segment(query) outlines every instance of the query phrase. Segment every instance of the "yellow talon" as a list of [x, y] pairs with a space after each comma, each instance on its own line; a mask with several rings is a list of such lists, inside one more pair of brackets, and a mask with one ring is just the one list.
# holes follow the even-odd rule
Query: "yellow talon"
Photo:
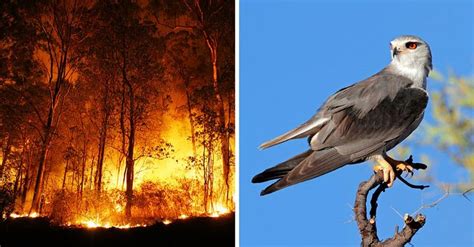
[[377, 165], [374, 166], [374, 171], [380, 171], [380, 169], [383, 173], [383, 178], [388, 187], [391, 187], [396, 177], [395, 171], [394, 170], [392, 166], [381, 156], [377, 157], [376, 156]]
[[387, 155], [378, 155], [374, 156], [376, 163], [373, 168], [375, 172], [379, 171], [383, 171], [383, 178], [388, 187], [391, 187], [396, 178], [397, 174], [399, 174], [403, 172], [407, 172], [407, 174], [413, 175], [414, 168], [410, 164], [406, 162], [393, 159]]
[[381, 165], [374, 165], [373, 168], [374, 172], [380, 171], [384, 169], [383, 168]]
[[405, 162], [402, 162], [396, 165], [396, 170], [399, 171], [406, 172], [411, 175], [413, 175], [413, 172], [414, 168], [412, 166]]

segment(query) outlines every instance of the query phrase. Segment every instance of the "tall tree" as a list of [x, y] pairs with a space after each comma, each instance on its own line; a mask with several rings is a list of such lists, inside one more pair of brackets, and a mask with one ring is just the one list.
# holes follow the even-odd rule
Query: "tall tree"
[[[85, 91], [89, 96], [87, 103], [94, 106], [87, 109], [90, 120], [94, 125], [97, 130], [98, 139], [97, 150], [97, 159], [94, 180], [94, 187], [98, 194], [102, 191], [105, 151], [110, 128], [112, 115], [116, 107], [117, 100], [114, 99], [114, 93], [117, 87], [117, 78], [115, 69], [110, 59], [106, 50], [102, 47], [107, 41], [103, 40], [102, 29], [92, 26], [92, 35], [87, 39], [86, 43], [88, 47], [87, 51], [88, 57], [84, 61], [79, 73], [81, 81], [84, 81], [84, 84], [80, 90]], [[91, 20], [95, 20], [98, 18], [91, 15]]]
[[[166, 37], [166, 51], [164, 59], [166, 66], [166, 79], [169, 80], [171, 85], [176, 85], [171, 89], [175, 92], [178, 92], [185, 95], [185, 103], [184, 107], [190, 126], [190, 134], [193, 151], [193, 155], [197, 157], [196, 123], [192, 97], [193, 92], [202, 86], [203, 79], [206, 75], [207, 69], [205, 61], [207, 55], [207, 51], [200, 47], [199, 42], [200, 38], [195, 33], [186, 31], [170, 32]], [[176, 81], [180, 81], [182, 83], [176, 83]]]
[[149, 112], [150, 101], [158, 93], [157, 80], [161, 71], [160, 52], [163, 48], [161, 41], [157, 37], [155, 26], [141, 18], [141, 10], [139, 5], [133, 1], [106, 1], [97, 3], [96, 8], [100, 17], [100, 32], [104, 36], [99, 40], [102, 40], [101, 49], [106, 52], [107, 60], [103, 60], [103, 66], [109, 66], [115, 68], [115, 72], [119, 77], [121, 96], [121, 121], [124, 137], [126, 163], [125, 170], [126, 192], [126, 200], [125, 213], [127, 217], [131, 217], [131, 212], [133, 197], [133, 190], [136, 141], [137, 132], [146, 122]]
[[220, 144], [220, 152], [222, 156], [222, 175], [226, 189], [226, 200], [229, 200], [231, 157], [232, 159], [230, 141], [233, 130], [233, 120], [234, 82], [234, 5], [233, 1], [188, 0], [174, 1], [170, 2], [161, 0], [151, 0], [149, 8], [156, 24], [163, 27], [171, 32], [184, 31], [199, 35], [208, 51], [208, 56], [209, 76], [214, 93], [214, 97], [217, 103], [216, 108], [218, 116], [218, 128]]
[[2, 155], [2, 159], [0, 163], [0, 178], [1, 178], [8, 162], [11, 150], [14, 144], [21, 142], [20, 137], [21, 132], [31, 126], [27, 120], [29, 116], [34, 115], [34, 102], [38, 97], [25, 97], [30, 92], [37, 88], [42, 76], [42, 72], [38, 67], [38, 62], [34, 57], [34, 53], [38, 38], [34, 25], [28, 19], [24, 18], [24, 13], [30, 11], [35, 7], [30, 5], [32, 4], [19, 1], [2, 1], [0, 4], [0, 10], [2, 14], [0, 17], [0, 123], [0, 143]]
[[60, 109], [66, 97], [76, 69], [76, 66], [82, 57], [74, 51], [83, 39], [84, 33], [80, 27], [82, 15], [86, 9], [81, 5], [82, 1], [67, 1], [55, 0], [38, 4], [38, 14], [34, 16], [34, 21], [35, 25], [39, 31], [42, 39], [39, 46], [41, 53], [40, 57], [44, 66], [46, 77], [46, 84], [49, 90], [50, 95], [45, 118], [39, 115], [42, 128], [41, 143], [38, 168], [37, 170], [32, 202], [30, 212], [38, 212], [44, 183], [43, 179], [46, 160], [51, 142], [60, 119]]
[[220, 79], [221, 74], [220, 67], [223, 64], [218, 60], [222, 58], [220, 52], [222, 48], [222, 43], [226, 42], [225, 39], [229, 39], [233, 40], [234, 20], [234, 5], [233, 1], [228, 1], [222, 0], [218, 1], [204, 0], [182, 0], [187, 8], [194, 23], [194, 28], [200, 31], [209, 51], [210, 61], [212, 69], [212, 84], [217, 105], [218, 121], [220, 136], [223, 171], [223, 176], [227, 191], [229, 191], [230, 157], [230, 152], [229, 123], [226, 119], [226, 109], [222, 82]]

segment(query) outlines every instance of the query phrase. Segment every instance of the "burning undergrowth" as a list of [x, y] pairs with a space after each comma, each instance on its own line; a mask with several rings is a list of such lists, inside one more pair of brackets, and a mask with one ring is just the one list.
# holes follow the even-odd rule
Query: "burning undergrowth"
[[234, 246], [234, 233], [235, 225], [234, 216], [232, 213], [218, 218], [202, 217], [196, 217], [184, 219], [178, 219], [171, 222], [158, 222], [152, 225], [143, 226], [131, 225], [105, 227], [92, 224], [88, 227], [66, 226], [62, 226], [51, 223], [47, 218], [30, 218], [26, 217], [14, 219], [9, 219], [0, 222], [0, 245], [5, 246], [82, 246], [148, 246], [152, 245], [157, 246], [174, 246], [205, 245]]
[[225, 206], [219, 203], [213, 204], [207, 213], [196, 198], [191, 189], [193, 182], [196, 184], [198, 180], [189, 180], [184, 182], [182, 188], [175, 188], [171, 186], [161, 185], [151, 182], [144, 183], [134, 196], [133, 218], [128, 218], [124, 215], [125, 193], [119, 190], [104, 191], [99, 197], [95, 191], [87, 191], [81, 195], [64, 191], [58, 191], [54, 194], [51, 202], [48, 206], [44, 208], [45, 214], [41, 215], [35, 213], [29, 214], [13, 213], [9, 214], [11, 218], [22, 218], [27, 217], [31, 218], [46, 217], [54, 224], [68, 227], [107, 228], [123, 228], [142, 227], [152, 225], [160, 222], [166, 225], [176, 220], [183, 220], [196, 217], [219, 217], [233, 212]]

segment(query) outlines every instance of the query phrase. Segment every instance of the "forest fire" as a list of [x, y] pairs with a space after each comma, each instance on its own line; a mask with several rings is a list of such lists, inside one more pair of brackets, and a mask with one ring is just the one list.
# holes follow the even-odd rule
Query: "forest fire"
[[[7, 64], [8, 69], [0, 71], [0, 200], [0, 215], [5, 218], [46, 218], [56, 225], [74, 228], [132, 228], [190, 220], [196, 217], [217, 217], [234, 212], [234, 80], [233, 17], [233, 3], [229, 1], [216, 1], [202, 6], [199, 1], [186, 1], [163, 8], [152, 1], [71, 1], [32, 2], [33, 7], [18, 0], [0, 17], [5, 19], [8, 32], [0, 44], [2, 62]], [[188, 27], [184, 29], [171, 27], [179, 22]], [[195, 16], [209, 16], [205, 23]], [[169, 10], [173, 15], [162, 14]]]
[[108, 222], [103, 224], [95, 222], [91, 220], [88, 221], [79, 223], [80, 224], [73, 224], [67, 223], [66, 226], [71, 227], [83, 227], [92, 229], [97, 228], [113, 228], [124, 229], [140, 227], [145, 227], [148, 225], [144, 224], [139, 224], [133, 225], [129, 224], [123, 225], [114, 225]]
[[[145, 227], [150, 224], [130, 224], [132, 223], [120, 224], [115, 222], [111, 222], [106, 219], [102, 220], [98, 218], [94, 219], [89, 219], [85, 217], [68, 222], [62, 223], [61, 226], [71, 227], [96, 228], [114, 228], [123, 229], [141, 227]], [[197, 215], [191, 216], [184, 214], [178, 215], [177, 219], [181, 220], [185, 220], [191, 218], [195, 216], [206, 216], [215, 218], [220, 216], [225, 215], [231, 212], [231, 210], [220, 204], [214, 206], [214, 211], [206, 214]], [[36, 218], [41, 216], [37, 213], [23, 214], [12, 213], [8, 216], [13, 219], [20, 218]], [[174, 221], [171, 219], [165, 219], [159, 222], [165, 225], [171, 224]], [[119, 205], [115, 205], [118, 212], [122, 211], [124, 209]], [[152, 223], [158, 223], [157, 221]]]
[[[137, 180], [136, 195], [138, 200], [132, 209], [133, 217], [128, 219], [124, 214], [125, 202], [123, 192], [117, 190], [115, 185], [105, 185], [100, 197], [96, 197], [96, 192], [84, 190], [83, 194], [84, 200], [78, 200], [75, 194], [67, 190], [51, 195], [51, 202], [46, 200], [42, 207], [43, 213], [41, 214], [34, 212], [30, 214], [18, 211], [10, 214], [10, 218], [24, 218], [49, 217], [57, 224], [68, 227], [101, 228], [117, 228], [122, 229], [146, 226], [161, 222], [165, 225], [171, 224], [175, 220], [184, 220], [195, 217], [218, 217], [232, 212], [232, 208], [226, 206], [223, 197], [205, 198], [204, 191], [199, 184], [203, 182], [198, 179], [199, 173], [189, 170], [184, 167], [180, 169], [175, 160], [167, 164], [174, 166], [173, 170], [182, 172], [183, 174], [174, 172], [173, 176], [153, 177], [153, 169], [144, 169], [152, 174], [144, 173], [141, 177], [147, 179], [143, 181]], [[164, 189], [158, 189], [157, 184], [163, 184]], [[203, 205], [204, 200], [209, 200], [207, 206]], [[165, 161], [161, 168], [168, 166]], [[72, 193], [71, 197], [65, 193]], [[97, 201], [88, 201], [89, 198]], [[113, 177], [111, 181], [117, 180]], [[72, 200], [69, 204], [67, 200]]]
[[39, 217], [39, 214], [38, 213], [26, 214], [20, 214], [12, 213], [8, 216], [12, 218], [22, 218], [24, 217], [35, 218]]
[[221, 204], [219, 204], [214, 207], [214, 212], [213, 212], [208, 216], [214, 217], [218, 217], [224, 214], [228, 214], [226, 213], [232, 212], [230, 210], [223, 205]]
[[[52, 195], [51, 202], [45, 203], [42, 207], [44, 217], [49, 217], [58, 224], [66, 227], [101, 228], [117, 228], [122, 229], [140, 227], [144, 227], [160, 222], [165, 225], [171, 224], [175, 220], [185, 220], [199, 216], [218, 217], [229, 213], [233, 210], [225, 205], [225, 201], [214, 198], [204, 198], [204, 190], [200, 189], [199, 184], [198, 173], [183, 168], [183, 175], [173, 173], [173, 177], [180, 177], [176, 182], [169, 177], [157, 178], [154, 183], [150, 176], [144, 181], [137, 181], [136, 196], [141, 200], [132, 207], [133, 217], [129, 219], [124, 215], [125, 206], [124, 195], [112, 185], [105, 186], [100, 199], [95, 203], [86, 199], [80, 200], [66, 196], [66, 192]], [[41, 216], [35, 212], [30, 214], [17, 211], [10, 214], [10, 218], [21, 218], [25, 217], [34, 218]], [[84, 190], [83, 198], [96, 198], [93, 192]], [[165, 189], [157, 190], [157, 184], [165, 183]], [[202, 201], [209, 199], [209, 204], [205, 207]], [[67, 198], [72, 199], [71, 204], [67, 203]], [[181, 185], [179, 181], [188, 181]], [[173, 160], [173, 166], [178, 166]], [[142, 177], [147, 177], [146, 172]], [[196, 185], [194, 188], [188, 185]], [[185, 190], [180, 186], [186, 186]], [[155, 203], [160, 205], [154, 206]]]

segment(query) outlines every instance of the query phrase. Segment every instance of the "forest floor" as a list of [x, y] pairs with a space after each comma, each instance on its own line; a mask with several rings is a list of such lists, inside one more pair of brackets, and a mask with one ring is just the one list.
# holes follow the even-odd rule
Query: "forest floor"
[[157, 223], [150, 226], [125, 229], [111, 228], [75, 228], [52, 225], [47, 218], [24, 218], [8, 219], [0, 223], [0, 247], [21, 246], [63, 246], [67, 247], [72, 246], [131, 246], [129, 247], [139, 246], [234, 246], [235, 234], [235, 214], [229, 214], [216, 218], [204, 217], [192, 218], [174, 221], [170, 224]]

